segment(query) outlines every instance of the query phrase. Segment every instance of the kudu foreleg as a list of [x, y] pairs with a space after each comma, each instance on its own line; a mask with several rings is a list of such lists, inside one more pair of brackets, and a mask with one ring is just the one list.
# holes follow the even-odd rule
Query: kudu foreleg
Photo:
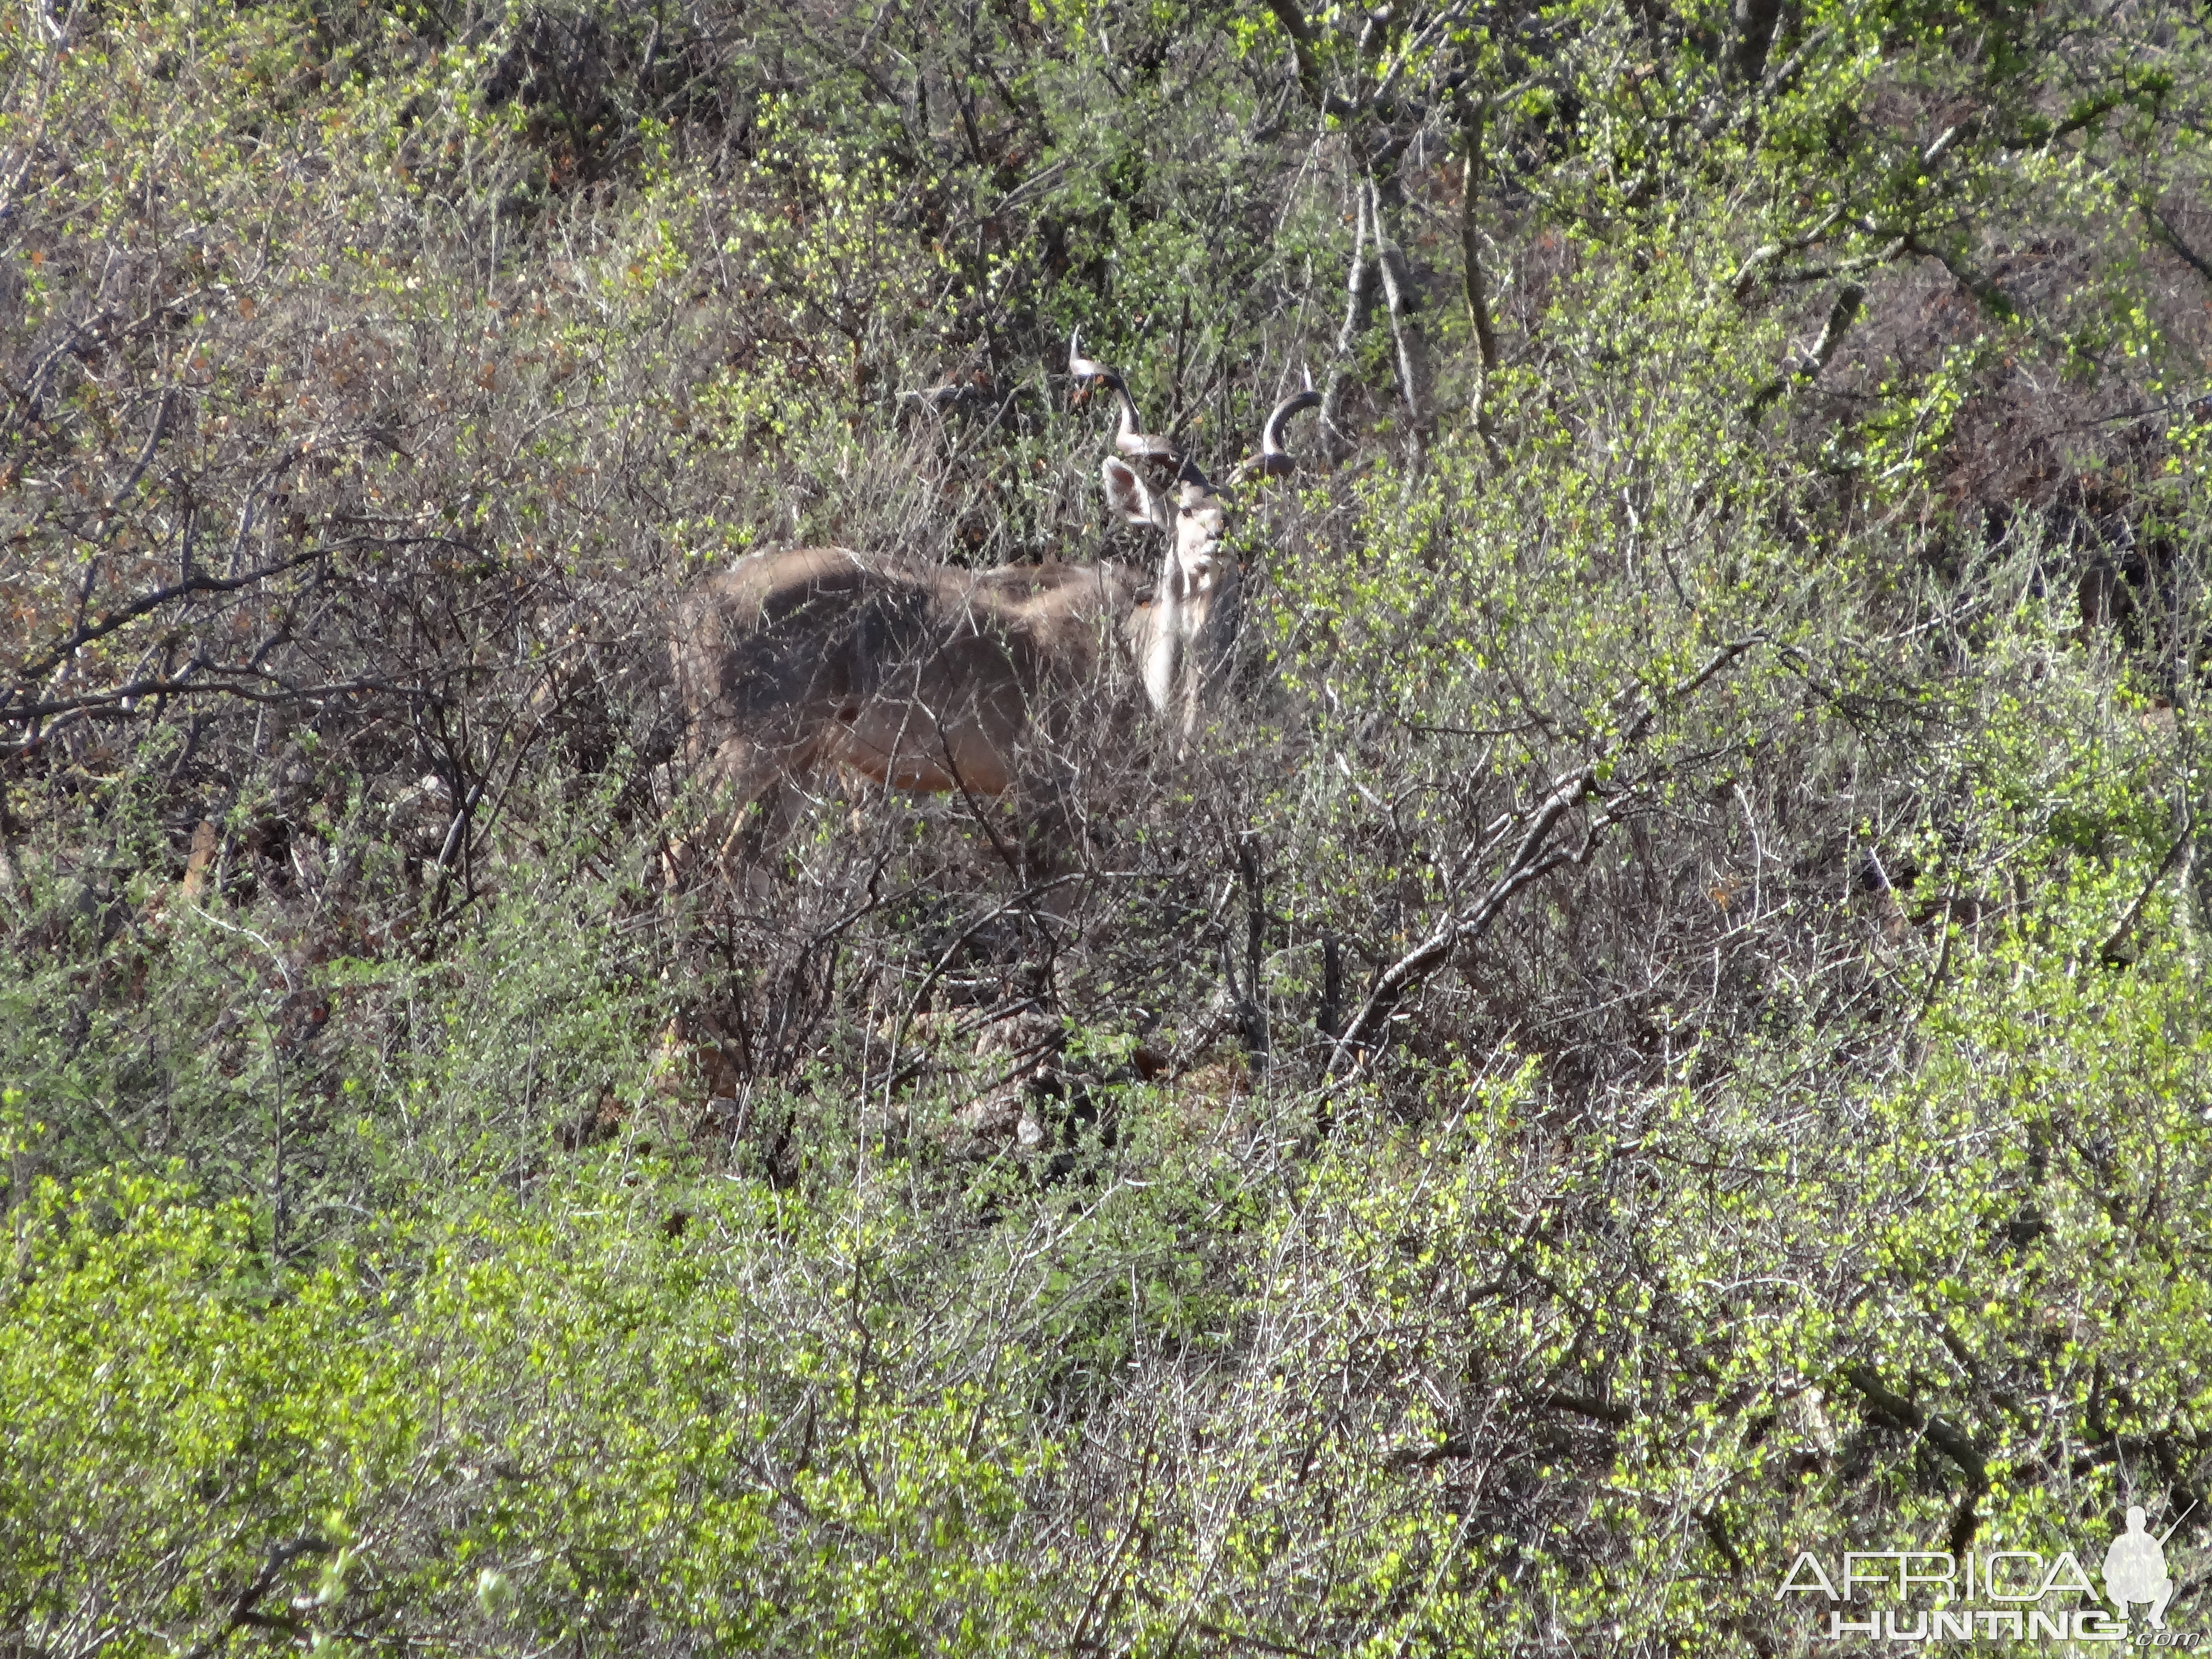
[[805, 764], [805, 757], [763, 744], [735, 736], [717, 745], [691, 769], [698, 821], [671, 842], [664, 873], [672, 891], [688, 885], [708, 863], [728, 874], [755, 864], [788, 832], [795, 815], [790, 777]]

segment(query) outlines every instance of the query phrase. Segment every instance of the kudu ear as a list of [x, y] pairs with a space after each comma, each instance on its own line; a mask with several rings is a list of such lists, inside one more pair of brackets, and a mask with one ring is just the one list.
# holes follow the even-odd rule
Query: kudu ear
[[1133, 523], [1163, 526], [1163, 507], [1133, 468], [1118, 458], [1109, 457], [1102, 463], [1102, 477], [1109, 509]]

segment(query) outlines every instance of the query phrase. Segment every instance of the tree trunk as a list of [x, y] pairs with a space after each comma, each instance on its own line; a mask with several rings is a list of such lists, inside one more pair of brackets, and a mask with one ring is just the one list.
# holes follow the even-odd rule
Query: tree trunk
[[1354, 442], [1345, 429], [1344, 408], [1357, 379], [1357, 354], [1372, 313], [1376, 270], [1370, 252], [1370, 202], [1364, 187], [1355, 189], [1355, 240], [1346, 280], [1346, 311], [1336, 343], [1334, 360], [1326, 380], [1321, 417], [1324, 448], [1333, 464], [1342, 460], [1351, 453]]
[[1480, 374], [1469, 412], [1486, 449], [1496, 451], [1487, 396], [1492, 379], [1499, 367], [1499, 356], [1477, 228], [1476, 202], [1487, 106], [1479, 101], [1467, 99], [1462, 105], [1465, 155], [1461, 229], [1462, 245], [1464, 295], [1480, 351]]
[[1728, 64], [1735, 77], [1747, 83], [1755, 83], [1762, 77], [1779, 16], [1780, 0], [1734, 0]]

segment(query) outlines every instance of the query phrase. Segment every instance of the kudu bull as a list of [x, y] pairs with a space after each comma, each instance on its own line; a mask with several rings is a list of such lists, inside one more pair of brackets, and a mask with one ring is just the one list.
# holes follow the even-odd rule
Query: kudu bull
[[[906, 791], [961, 793], [973, 801], [1012, 794], [1033, 842], [1050, 848], [1067, 833], [1063, 798], [1069, 755], [1097, 735], [1097, 712], [1114, 702], [1110, 684], [1121, 651], [1128, 652], [1148, 701], [1181, 738], [1194, 730], [1207, 693], [1222, 679], [1241, 617], [1240, 570], [1222, 545], [1228, 513], [1222, 495], [1193, 462], [1139, 428], [1134, 404], [1119, 374], [1079, 356], [1072, 338], [1069, 372], [1079, 386], [1105, 386], [1122, 410], [1118, 451], [1102, 465], [1109, 507], [1128, 521], [1166, 531], [1170, 543], [1148, 599], [1139, 573], [1122, 564], [1045, 562], [980, 572], [829, 547], [752, 555], [690, 591], [680, 605], [672, 644], [691, 772], [732, 825], [719, 850], [726, 860], [743, 832], [748, 808], [775, 791], [770, 819], [784, 817], [792, 785], [829, 767]], [[1263, 427], [1260, 454], [1236, 473], [1282, 476], [1293, 469], [1282, 441], [1288, 418], [1321, 401], [1310, 386], [1275, 408]]]

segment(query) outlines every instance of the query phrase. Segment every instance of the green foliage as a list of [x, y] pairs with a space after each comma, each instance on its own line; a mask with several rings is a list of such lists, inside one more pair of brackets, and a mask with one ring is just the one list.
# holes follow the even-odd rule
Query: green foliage
[[1049, 1468], [1048, 1454], [997, 1393], [873, 1344], [903, 1334], [869, 1295], [873, 1229], [726, 1184], [696, 1192], [679, 1228], [658, 1212], [665, 1191], [638, 1192], [617, 1164], [580, 1172], [531, 1213], [489, 1196], [466, 1221], [408, 1231], [404, 1255], [349, 1258], [307, 1274], [271, 1272], [243, 1206], [209, 1211], [162, 1184], [128, 1180], [46, 1190], [20, 1209], [1, 1366], [13, 1405], [4, 1548], [7, 1597], [43, 1642], [78, 1644], [112, 1621], [133, 1631], [132, 1650], [240, 1627], [385, 1641], [443, 1627], [489, 1646], [687, 1631], [741, 1651], [823, 1646], [878, 1654], [1007, 1647], [1046, 1587], [1005, 1559], [1023, 1487]]

